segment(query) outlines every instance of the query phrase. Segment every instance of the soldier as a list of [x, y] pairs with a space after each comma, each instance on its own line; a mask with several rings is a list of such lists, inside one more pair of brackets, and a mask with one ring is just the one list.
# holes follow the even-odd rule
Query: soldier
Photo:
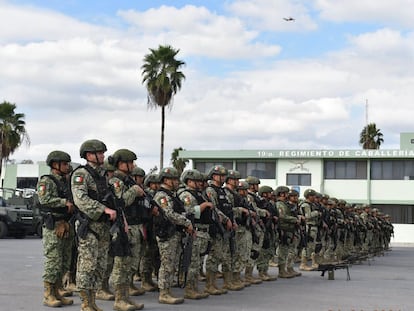
[[256, 264], [259, 272], [259, 276], [262, 281], [275, 281], [277, 277], [268, 275], [269, 263], [276, 253], [277, 245], [279, 240], [279, 236], [277, 231], [278, 213], [274, 204], [272, 200], [271, 201], [273, 190], [270, 186], [261, 186], [258, 191], [260, 199], [260, 206], [265, 210], [269, 212], [268, 216], [262, 218], [264, 225], [264, 239], [262, 247], [258, 258]]
[[[296, 215], [294, 211], [287, 202], [288, 196], [290, 192], [289, 188], [285, 186], [278, 186], [275, 191], [277, 197], [277, 201], [276, 205], [279, 212], [279, 223], [281, 234], [279, 250], [279, 278], [290, 278], [302, 275], [293, 269], [293, 265], [295, 254], [295, 240], [297, 237], [295, 234], [299, 225], [300, 225], [303, 216]], [[291, 196], [296, 195], [293, 192]]]
[[[144, 305], [140, 303], [135, 303], [128, 298], [129, 295], [135, 295], [145, 293], [145, 291], [136, 293], [137, 289], [132, 287], [133, 275], [137, 270], [138, 260], [141, 250], [141, 240], [140, 225], [142, 221], [142, 209], [146, 208], [140, 205], [140, 200], [145, 194], [143, 189], [135, 182], [130, 175], [134, 168], [134, 162], [137, 158], [135, 153], [127, 149], [119, 149], [113, 155], [108, 158], [109, 163], [116, 167], [113, 177], [109, 180], [109, 184], [112, 188], [115, 196], [123, 201], [124, 205], [124, 218], [121, 219], [121, 223], [124, 223], [125, 228], [118, 228], [119, 232], [117, 232], [113, 235], [118, 235], [122, 234], [121, 230], [125, 230], [128, 237], [124, 240], [113, 237], [112, 242], [113, 247], [111, 252], [114, 256], [114, 265], [112, 273], [112, 281], [115, 287], [115, 295], [114, 310], [122, 311], [137, 310], [143, 309]], [[124, 244], [126, 242], [129, 249], [125, 250], [125, 245], [118, 245], [118, 243]]]
[[206, 263], [206, 276], [207, 280], [206, 291], [210, 294], [214, 295], [227, 293], [227, 289], [224, 285], [223, 288], [219, 288], [216, 283], [216, 276], [220, 264], [222, 265], [223, 277], [225, 277], [225, 284], [228, 288], [231, 281], [231, 274], [232, 270], [231, 265], [230, 244], [228, 239], [224, 239], [225, 232], [233, 230], [234, 218], [232, 207], [222, 187], [225, 181], [227, 175], [227, 171], [223, 166], [217, 165], [209, 169], [208, 177], [212, 183], [205, 189], [205, 194], [209, 201], [213, 204], [215, 213], [215, 231], [212, 235], [211, 243], [212, 245], [210, 253], [208, 255]]
[[80, 157], [86, 159], [87, 164], [78, 168], [73, 172], [71, 180], [71, 186], [74, 202], [83, 218], [83, 221], [77, 220], [76, 225], [78, 237], [78, 261], [76, 278], [76, 282], [81, 300], [81, 311], [101, 310], [95, 305], [95, 296], [98, 285], [101, 283], [107, 266], [107, 259], [110, 241], [110, 236], [109, 232], [110, 226], [107, 220], [114, 221], [117, 215], [116, 211], [110, 208], [104, 204], [104, 199], [109, 191], [106, 179], [104, 175], [105, 171], [102, 167], [104, 160], [104, 154], [107, 149], [105, 144], [101, 141], [93, 139], [84, 142], [80, 148]]
[[62, 285], [61, 281], [64, 273], [70, 270], [70, 264], [72, 245], [74, 236], [73, 231], [69, 224], [69, 220], [74, 210], [73, 203], [68, 198], [68, 186], [66, 176], [69, 172], [71, 158], [66, 152], [60, 151], [53, 151], [47, 156], [46, 163], [50, 168], [50, 175], [45, 175], [41, 177], [37, 185], [39, 202], [41, 205], [41, 211], [44, 221], [42, 233], [42, 239], [45, 259], [44, 264], [44, 272], [43, 276], [44, 284], [44, 293], [43, 304], [50, 307], [56, 307], [73, 304], [73, 300], [64, 298], [59, 291]]
[[191, 215], [194, 219], [195, 230], [197, 231], [197, 238], [193, 240], [191, 259], [191, 263], [187, 275], [184, 298], [195, 299], [207, 298], [209, 295], [208, 293], [199, 291], [198, 286], [198, 280], [200, 272], [199, 268], [201, 264], [200, 259], [201, 250], [205, 251], [207, 249], [210, 238], [209, 233], [209, 226], [213, 223], [211, 211], [214, 207], [212, 203], [205, 200], [200, 192], [198, 183], [202, 180], [202, 175], [198, 170], [192, 169], [183, 172], [181, 176], [181, 181], [187, 186], [179, 193], [179, 198], [184, 204], [187, 215]]
[[261, 207], [261, 201], [257, 193], [259, 189], [260, 180], [254, 176], [247, 176], [245, 180], [249, 185], [247, 192], [247, 200], [252, 206], [257, 216], [257, 220], [255, 230], [257, 236], [257, 240], [253, 241], [252, 248], [252, 253], [246, 266], [245, 273], [245, 279], [252, 284], [259, 284], [262, 282], [261, 278], [255, 278], [253, 275], [253, 270], [257, 260], [262, 248], [264, 239], [264, 225], [261, 219], [269, 217], [270, 213], [266, 210]]
[[[144, 191], [135, 200], [136, 212], [134, 216], [135, 220], [133, 220], [135, 228], [133, 236], [134, 241], [134, 245], [131, 264], [131, 274], [129, 288], [129, 292], [131, 296], [137, 296], [142, 295], [147, 291], [155, 291], [157, 288], [155, 283], [153, 283], [151, 275], [153, 271], [149, 268], [145, 269], [146, 276], [141, 278], [142, 283], [140, 288], [137, 288], [134, 283], [134, 276], [141, 275], [140, 271], [144, 263], [144, 258], [146, 243], [148, 237], [146, 225], [152, 219], [150, 202], [153, 196], [147, 198], [147, 194], [144, 189], [145, 170], [135, 165], [129, 174], [130, 178], [129, 180], [140, 187]], [[150, 267], [152, 258], [145, 261]], [[146, 288], [143, 287], [145, 282]]]
[[[153, 281], [152, 276], [154, 270], [158, 275], [159, 263], [159, 253], [153, 227], [153, 220], [151, 215], [147, 213], [143, 220], [142, 225], [140, 229], [142, 238], [142, 252], [140, 256], [139, 266], [141, 279], [141, 288], [147, 292], [151, 292], [159, 290], [157, 284]], [[138, 185], [144, 188], [147, 198], [153, 198], [154, 194], [158, 190], [160, 185], [159, 181], [158, 174], [151, 174], [145, 177], [145, 172], [142, 168], [136, 167], [132, 170], [132, 175]]]
[[162, 169], [159, 175], [161, 183], [161, 187], [155, 195], [154, 200], [159, 207], [159, 214], [155, 220], [155, 230], [160, 256], [161, 263], [159, 273], [159, 282], [158, 286], [160, 290], [159, 298], [159, 302], [167, 304], [177, 304], [185, 302], [183, 298], [177, 298], [172, 295], [171, 289], [176, 265], [178, 261], [181, 247], [180, 243], [183, 229], [189, 234], [194, 234], [194, 230], [191, 221], [184, 216], [185, 210], [183, 205], [174, 192], [178, 189], [179, 183], [179, 175], [176, 169], [171, 167], [167, 167]]
[[[304, 191], [305, 200], [300, 206], [302, 210], [306, 220], [307, 228], [307, 235], [308, 239], [307, 244], [307, 248], [302, 250], [302, 256], [301, 261], [300, 270], [306, 271], [310, 271], [318, 268], [318, 264], [316, 260], [316, 245], [320, 243], [320, 239], [318, 229], [321, 215], [314, 204], [316, 193], [313, 189], [308, 189]], [[312, 259], [312, 266], [310, 267], [306, 264], [309, 257]]]
[[[111, 301], [115, 300], [115, 296], [111, 290], [109, 284], [110, 275], [111, 275], [113, 268], [114, 263], [114, 259], [112, 255], [108, 253], [107, 263], [107, 267], [101, 283], [102, 284], [98, 285], [98, 289], [96, 293], [96, 299], [98, 300]], [[111, 178], [112, 178], [116, 169], [113, 165], [109, 164], [108, 160], [106, 158], [104, 161], [103, 167], [105, 170], [105, 176], [108, 182]]]
[[244, 282], [241, 281], [240, 276], [241, 271], [245, 268], [245, 262], [244, 258], [247, 248], [247, 244], [246, 235], [248, 230], [246, 226], [246, 219], [249, 212], [247, 205], [247, 201], [242, 199], [242, 197], [238, 194], [237, 189], [241, 176], [239, 172], [234, 170], [229, 170], [226, 179], [226, 184], [224, 188], [226, 194], [233, 207], [233, 212], [237, 227], [235, 230], [233, 254], [232, 254], [232, 270], [231, 283], [228, 287], [234, 290], [239, 290], [244, 288]]
[[[306, 226], [305, 217], [301, 213], [298, 205], [299, 197], [299, 192], [293, 189], [291, 189], [288, 194], [285, 202], [288, 207], [288, 211], [290, 215], [295, 217], [299, 220], [294, 233], [293, 244], [289, 247], [287, 261], [286, 269], [288, 273], [297, 276], [295, 277], [301, 276], [301, 273], [294, 270], [293, 266], [297, 256], [302, 250], [306, 245]], [[282, 218], [280, 211], [279, 212], [279, 217]], [[282, 220], [279, 221], [282, 222]]]

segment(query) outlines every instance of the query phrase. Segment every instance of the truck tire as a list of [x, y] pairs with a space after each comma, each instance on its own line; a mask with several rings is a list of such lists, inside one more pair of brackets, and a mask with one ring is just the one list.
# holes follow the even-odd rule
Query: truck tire
[[8, 234], [8, 229], [7, 225], [4, 221], [0, 221], [0, 239], [3, 238], [5, 238]]

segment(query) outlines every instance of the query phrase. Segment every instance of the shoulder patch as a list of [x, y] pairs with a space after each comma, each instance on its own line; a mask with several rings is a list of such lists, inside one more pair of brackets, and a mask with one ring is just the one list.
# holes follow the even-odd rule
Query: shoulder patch
[[168, 207], [168, 201], [166, 197], [162, 197], [164, 198], [161, 198], [160, 203], [161, 207], [164, 208]]
[[37, 192], [38, 190], [38, 195], [41, 196], [45, 195], [46, 189], [46, 188], [45, 184], [40, 184], [38, 187]]
[[73, 180], [74, 182], [74, 184], [78, 185], [83, 184], [84, 180], [84, 176], [80, 175], [75, 175]]
[[191, 199], [190, 195], [187, 195], [184, 199], [184, 205], [186, 206], [190, 206], [191, 204]]

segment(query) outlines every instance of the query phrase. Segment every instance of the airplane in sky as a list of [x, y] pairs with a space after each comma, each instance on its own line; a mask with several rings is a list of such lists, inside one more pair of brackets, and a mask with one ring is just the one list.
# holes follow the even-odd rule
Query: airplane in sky
[[287, 17], [283, 18], [285, 21], [294, 21], [296, 20], [292, 17]]

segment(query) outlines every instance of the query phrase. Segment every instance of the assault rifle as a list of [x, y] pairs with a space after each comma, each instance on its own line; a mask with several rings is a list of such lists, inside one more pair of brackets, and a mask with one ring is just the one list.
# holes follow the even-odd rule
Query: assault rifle
[[117, 215], [110, 229], [112, 237], [110, 248], [110, 254], [113, 256], [123, 257], [130, 256], [132, 254], [128, 238], [127, 229], [127, 225], [126, 218], [124, 212], [124, 207], [125, 205], [123, 200], [118, 198], [110, 190], [104, 197], [102, 201], [103, 204], [117, 212]]
[[[185, 232], [181, 242], [182, 246], [182, 252], [180, 260], [180, 274], [182, 273], [184, 277], [184, 281], [183, 284], [180, 284], [180, 278], [178, 281], [179, 287], [183, 288], [186, 286], [188, 273], [190, 267], [192, 254], [193, 244], [193, 233], [191, 233]], [[186, 217], [190, 220], [194, 227], [194, 214], [187, 214]]]

